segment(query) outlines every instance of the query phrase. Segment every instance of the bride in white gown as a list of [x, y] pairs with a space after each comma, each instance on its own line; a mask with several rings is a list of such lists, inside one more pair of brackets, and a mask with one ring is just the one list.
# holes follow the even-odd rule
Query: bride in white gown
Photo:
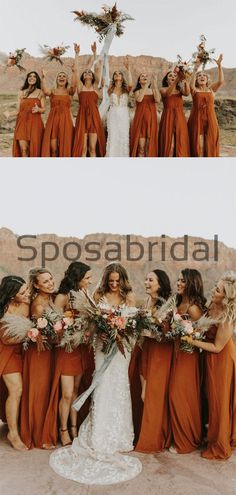
[[110, 106], [107, 115], [107, 131], [108, 133], [106, 151], [106, 157], [129, 157], [130, 153], [129, 130], [130, 132], [130, 120], [128, 104], [129, 96], [132, 86], [132, 78], [130, 70], [129, 61], [127, 56], [125, 66], [128, 72], [128, 85], [126, 82], [123, 73], [120, 71], [115, 71], [113, 74], [111, 83], [108, 91], [110, 99]]
[[[130, 354], [126, 351], [126, 358], [118, 350], [103, 374], [99, 383], [93, 392], [91, 408], [89, 414], [81, 426], [77, 437], [71, 447], [58, 449], [50, 455], [50, 464], [56, 473], [68, 479], [87, 484], [111, 484], [132, 479], [141, 472], [142, 466], [138, 459], [123, 453], [132, 451], [134, 435], [132, 417], [132, 412], [128, 373]], [[106, 268], [100, 285], [95, 294], [95, 300], [104, 305], [104, 301], [110, 308], [121, 306], [125, 307], [134, 306], [134, 299], [126, 271], [121, 265], [113, 263]], [[102, 342], [96, 346], [95, 359], [96, 371], [100, 368], [106, 356], [101, 352]]]

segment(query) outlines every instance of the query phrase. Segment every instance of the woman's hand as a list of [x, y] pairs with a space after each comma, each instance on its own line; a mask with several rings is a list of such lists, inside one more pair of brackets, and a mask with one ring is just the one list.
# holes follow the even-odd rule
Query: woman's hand
[[7, 109], [4, 113], [3, 111], [3, 116], [6, 118], [7, 122], [10, 116], [10, 113]]
[[130, 68], [130, 63], [128, 55], [125, 57], [124, 66], [128, 71]]
[[45, 79], [46, 73], [44, 69], [42, 69], [41, 72], [41, 79]]
[[194, 340], [189, 336], [183, 336], [182, 335], [181, 340], [186, 342], [190, 344], [190, 345], [194, 345]]
[[214, 60], [219, 68], [220, 67], [221, 67], [222, 62], [223, 58], [223, 54], [220, 54], [218, 58], [219, 59], [214, 59]]
[[80, 53], [80, 44], [74, 43], [74, 48], [75, 54], [79, 55]]
[[35, 103], [34, 107], [32, 108], [32, 112], [33, 114], [40, 113], [40, 107]]
[[93, 44], [91, 44], [91, 49], [94, 55], [96, 54], [97, 49], [96, 42], [93, 42]]
[[194, 63], [194, 68], [196, 72], [200, 67], [201, 65], [201, 61], [198, 57]]

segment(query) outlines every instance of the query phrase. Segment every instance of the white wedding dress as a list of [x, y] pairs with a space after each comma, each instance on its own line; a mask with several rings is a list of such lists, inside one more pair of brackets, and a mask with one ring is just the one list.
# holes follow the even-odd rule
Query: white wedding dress
[[[141, 472], [142, 468], [141, 462], [136, 458], [122, 453], [132, 451], [134, 438], [130, 390], [128, 376], [128, 370], [130, 359], [130, 353], [126, 353], [126, 358], [118, 351], [113, 358], [93, 393], [91, 406], [89, 414], [81, 426], [77, 437], [71, 447], [60, 448], [50, 455], [50, 465], [56, 473], [64, 477], [81, 483], [103, 485], [112, 484], [132, 479]], [[104, 355], [101, 351], [101, 342], [97, 347], [95, 354], [95, 362], [96, 370], [99, 369], [104, 360]]]
[[107, 128], [108, 134], [106, 152], [106, 157], [129, 157], [129, 139], [130, 119], [128, 105], [128, 93], [123, 93], [118, 97], [114, 92], [110, 96], [110, 107], [107, 116]]

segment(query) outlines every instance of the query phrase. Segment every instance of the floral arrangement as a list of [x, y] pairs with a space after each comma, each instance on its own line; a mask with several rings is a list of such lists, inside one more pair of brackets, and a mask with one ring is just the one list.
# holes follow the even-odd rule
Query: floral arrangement
[[17, 49], [13, 52], [11, 52], [7, 55], [4, 53], [0, 53], [0, 61], [7, 67], [5, 68], [17, 67], [20, 71], [24, 71], [26, 70], [20, 63], [23, 57], [26, 48], [22, 48], [24, 49]]
[[190, 61], [189, 62], [183, 61], [182, 57], [179, 55], [177, 55], [177, 63], [175, 67], [174, 66], [174, 71], [181, 79], [185, 79], [187, 75], [188, 76], [191, 76], [192, 72], [192, 65]]
[[28, 330], [27, 335], [23, 343], [23, 349], [26, 350], [28, 349], [30, 342], [36, 343], [38, 351], [39, 353], [47, 349], [51, 349], [52, 345], [54, 344], [58, 345], [63, 335], [64, 331], [71, 327], [73, 323], [72, 319], [62, 315], [62, 313], [50, 308], [49, 310], [45, 311], [42, 317], [38, 318], [33, 322], [33, 326]]
[[202, 34], [200, 37], [200, 43], [197, 47], [197, 52], [194, 52], [192, 56], [193, 63], [197, 62], [198, 60], [202, 65], [204, 71], [206, 64], [208, 63], [212, 63], [213, 61], [212, 56], [215, 52], [215, 48], [213, 49], [207, 50], [206, 47], [206, 37]]
[[75, 315], [74, 311], [69, 310], [64, 313], [63, 321], [68, 323], [68, 325], [64, 326], [64, 330], [63, 335], [60, 341], [59, 346], [65, 348], [66, 352], [71, 352], [77, 347], [82, 344], [92, 345], [94, 335], [92, 329], [89, 328], [86, 320], [79, 315]]
[[69, 45], [65, 46], [63, 44], [60, 46], [54, 47], [50, 47], [47, 45], [40, 46], [40, 49], [43, 54], [44, 54], [46, 59], [51, 62], [51, 61], [55, 60], [59, 62], [62, 66], [63, 64], [63, 62], [61, 58], [66, 52], [70, 47]]
[[109, 31], [110, 26], [116, 24], [116, 31], [115, 35], [119, 37], [123, 35], [124, 31], [123, 23], [127, 20], [134, 20], [131, 16], [122, 12], [117, 9], [116, 3], [111, 7], [106, 5], [102, 6], [102, 14], [91, 13], [83, 11], [72, 11], [76, 16], [74, 20], [79, 21], [83, 24], [91, 27], [95, 29], [96, 33], [98, 33], [100, 42], [105, 38]]

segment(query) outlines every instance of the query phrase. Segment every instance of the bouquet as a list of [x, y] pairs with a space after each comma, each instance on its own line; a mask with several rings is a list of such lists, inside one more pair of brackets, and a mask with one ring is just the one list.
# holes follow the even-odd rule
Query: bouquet
[[116, 30], [115, 35], [119, 37], [123, 35], [124, 31], [123, 23], [127, 20], [134, 20], [131, 16], [122, 12], [117, 9], [116, 3], [111, 7], [106, 5], [102, 6], [102, 13], [99, 14], [82, 11], [72, 11], [76, 16], [74, 20], [79, 21], [83, 24], [91, 27], [95, 29], [96, 33], [98, 33], [100, 42], [105, 38], [108, 33], [111, 26], [116, 24]]
[[92, 329], [89, 328], [86, 320], [79, 315], [75, 315], [73, 311], [65, 311], [63, 321], [66, 322], [66, 326], [64, 326], [64, 332], [59, 344], [60, 347], [64, 347], [67, 352], [71, 352], [80, 345], [83, 344], [91, 345], [93, 340], [93, 334]]
[[202, 65], [204, 71], [205, 69], [206, 64], [207, 66], [207, 63], [212, 63], [213, 61], [212, 57], [211, 57], [214, 53], [216, 48], [208, 50], [206, 48], [206, 37], [202, 34], [200, 37], [200, 43], [197, 47], [197, 52], [194, 52], [192, 56], [193, 64], [197, 61], [199, 61]]
[[5, 314], [1, 320], [0, 329], [0, 338], [5, 345], [9, 345], [23, 343], [28, 333], [32, 326], [32, 321], [25, 317], [19, 315], [9, 314]]
[[62, 66], [63, 64], [63, 60], [62, 62], [61, 56], [65, 54], [66, 52], [70, 47], [68, 44], [68, 46], [64, 46], [63, 44], [60, 46], [54, 47], [50, 47], [47, 45], [40, 46], [40, 49], [43, 54], [44, 54], [46, 59], [51, 62], [51, 61], [55, 60], [59, 62]]
[[179, 55], [177, 55], [177, 63], [175, 67], [174, 66], [174, 71], [180, 78], [181, 79], [185, 79], [187, 75], [188, 76], [191, 76], [192, 72], [192, 66], [190, 62], [183, 61], [182, 57]]
[[10, 52], [8, 56], [4, 53], [0, 53], [0, 62], [4, 64], [7, 67], [5, 68], [10, 68], [16, 66], [20, 71], [24, 71], [26, 70], [20, 63], [22, 59], [24, 53], [26, 49], [27, 48], [22, 48], [24, 49], [17, 49], [13, 52]]
[[[189, 336], [194, 340], [205, 340], [205, 334], [209, 328], [211, 326], [216, 323], [216, 321], [204, 315], [197, 320], [193, 322], [187, 319], [175, 312], [173, 315], [170, 326], [171, 327], [169, 333], [167, 334], [167, 338], [175, 339], [180, 337]], [[180, 350], [190, 353], [194, 352], [194, 346], [183, 340], [180, 340]]]
[[25, 339], [23, 343], [23, 349], [26, 350], [28, 349], [30, 342], [35, 342], [39, 353], [47, 349], [51, 349], [53, 343], [58, 345], [62, 337], [64, 331], [70, 324], [67, 318], [63, 318], [62, 313], [51, 308], [49, 310], [45, 311], [41, 317], [34, 320], [33, 325], [28, 331]]

